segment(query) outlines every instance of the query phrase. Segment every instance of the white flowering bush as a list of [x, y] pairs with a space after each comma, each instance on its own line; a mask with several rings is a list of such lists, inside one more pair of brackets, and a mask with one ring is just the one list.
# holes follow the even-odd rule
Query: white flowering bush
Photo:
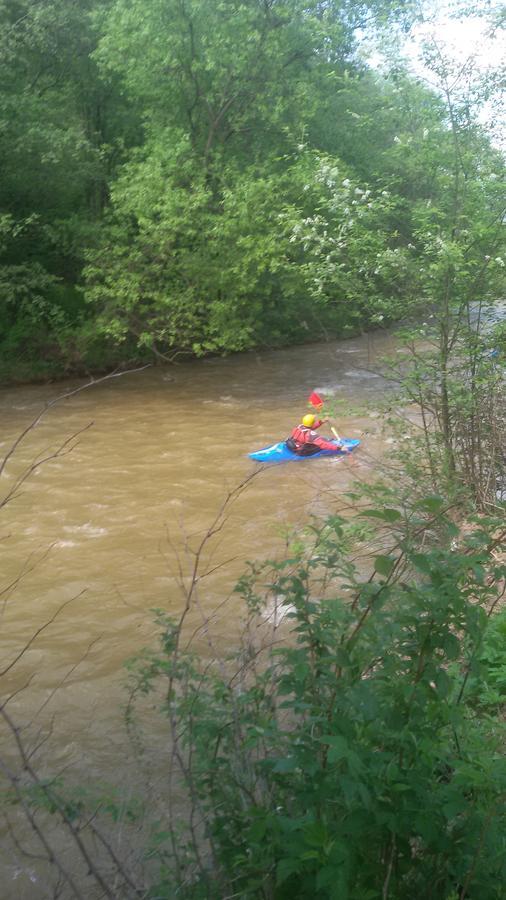
[[307, 169], [304, 190], [305, 207], [311, 202], [314, 210], [310, 215], [304, 215], [305, 210], [294, 205], [282, 215], [289, 224], [290, 234], [289, 241], [304, 254], [301, 263], [311, 296], [323, 304], [342, 308], [350, 311], [357, 322], [379, 323], [397, 318], [401, 314], [405, 301], [406, 280], [410, 277], [411, 255], [399, 235], [390, 229], [389, 225], [399, 199], [393, 197], [388, 190], [373, 190], [352, 178], [343, 163], [317, 153], [306, 153], [299, 163]]

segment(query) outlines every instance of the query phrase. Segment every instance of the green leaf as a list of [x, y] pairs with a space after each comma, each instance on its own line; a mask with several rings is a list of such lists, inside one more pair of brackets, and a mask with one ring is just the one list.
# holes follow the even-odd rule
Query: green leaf
[[286, 757], [277, 759], [273, 767], [273, 771], [277, 773], [289, 773], [294, 771], [298, 768], [298, 764], [297, 760], [293, 757]]
[[424, 574], [429, 575], [432, 570], [431, 560], [428, 555], [419, 553], [415, 553], [410, 556], [410, 562], [420, 571]]
[[279, 859], [276, 869], [276, 884], [279, 885], [283, 884], [290, 876], [300, 871], [300, 860], [296, 858]]
[[343, 759], [347, 758], [350, 752], [350, 747], [348, 742], [342, 735], [329, 735], [321, 738], [321, 742], [329, 746], [329, 751], [328, 756], [329, 762], [338, 762]]
[[374, 567], [375, 571], [384, 576], [387, 577], [390, 575], [395, 565], [396, 561], [394, 558], [384, 555], [380, 555], [375, 558], [374, 563]]
[[435, 514], [441, 511], [446, 504], [446, 500], [438, 495], [429, 495], [416, 503], [415, 507], [426, 511], [431, 514]]
[[339, 667], [347, 667], [351, 665], [351, 659], [349, 654], [347, 650], [342, 647], [338, 647], [335, 653], [335, 661]]
[[396, 509], [387, 507], [382, 509], [374, 509], [362, 510], [359, 515], [370, 518], [377, 518], [389, 523], [392, 523], [402, 518], [402, 514]]

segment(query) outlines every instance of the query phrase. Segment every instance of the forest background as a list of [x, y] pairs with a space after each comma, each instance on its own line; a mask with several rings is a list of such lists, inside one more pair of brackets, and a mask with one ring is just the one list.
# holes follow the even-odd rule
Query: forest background
[[[419, 7], [387, 0], [342, 3], [301, 0], [133, 0], [0, 0], [0, 378], [22, 380], [105, 370], [127, 361], [224, 353], [345, 335], [402, 317], [413, 303], [426, 309], [435, 299], [431, 271], [438, 258], [462, 268], [480, 300], [499, 296], [503, 264], [499, 242], [504, 161], [479, 119], [479, 109], [494, 96], [499, 76], [488, 73], [479, 86], [468, 64], [455, 73], [434, 44], [425, 50], [433, 87], [413, 75], [395, 53], [381, 74], [361, 59], [358, 38], [386, 30], [399, 35], [424, 17]], [[501, 16], [490, 14], [490, 28], [498, 28]]]

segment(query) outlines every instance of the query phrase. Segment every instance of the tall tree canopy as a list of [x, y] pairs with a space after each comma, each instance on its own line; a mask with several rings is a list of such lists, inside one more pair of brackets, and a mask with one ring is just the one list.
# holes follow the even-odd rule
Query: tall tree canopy
[[[27, 371], [109, 365], [119, 359], [154, 353], [158, 358], [238, 350], [264, 343], [271, 346], [344, 331], [401, 314], [406, 296], [416, 294], [416, 264], [406, 262], [407, 246], [419, 247], [427, 200], [444, 215], [452, 162], [444, 149], [453, 135], [447, 102], [397, 67], [388, 78], [370, 71], [356, 56], [355, 31], [380, 23], [409, 24], [411, 6], [378, 0], [363, 3], [299, 0], [33, 0], [0, 0], [0, 148], [4, 162], [0, 178], [0, 352], [6, 372], [23, 350]], [[483, 189], [485, 171], [500, 173], [501, 162], [476, 126], [461, 128], [475, 192], [487, 210], [491, 192]]]

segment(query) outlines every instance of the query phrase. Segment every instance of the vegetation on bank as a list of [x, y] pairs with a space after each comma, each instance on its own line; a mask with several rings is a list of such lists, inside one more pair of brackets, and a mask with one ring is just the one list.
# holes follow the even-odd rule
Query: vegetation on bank
[[[44, 764], [44, 735], [17, 725], [9, 699], [0, 710], [20, 766], [4, 765], [3, 811], [18, 852], [34, 854], [49, 897], [163, 900], [213, 898], [369, 900], [503, 900], [506, 871], [506, 779], [504, 718], [506, 691], [506, 504], [504, 450], [506, 439], [504, 370], [488, 347], [502, 342], [504, 329], [482, 333], [458, 302], [440, 311], [420, 350], [420, 334], [407, 335], [400, 363], [390, 370], [400, 389], [389, 396], [384, 423], [396, 440], [372, 482], [354, 481], [331, 515], [287, 536], [286, 551], [273, 560], [253, 562], [235, 587], [232, 615], [243, 623], [230, 655], [214, 650], [212, 617], [204, 617], [201, 634], [186, 623], [207, 575], [205, 559], [215, 536], [224, 534], [229, 507], [261, 470], [233, 489], [205, 535], [190, 538], [185, 558], [194, 564], [181, 572], [185, 598], [179, 620], [157, 611], [161, 642], [130, 662], [125, 725], [144, 790], [135, 798], [128, 787], [112, 790], [93, 781], [76, 786]], [[19, 843], [14, 812], [32, 827], [33, 844]], [[445, 334], [454, 335], [447, 360]]]
[[[141, 713], [155, 701], [159, 718], [165, 719], [170, 750], [165, 759], [166, 784], [185, 788], [183, 807], [169, 803], [160, 817], [152, 816], [146, 854], [146, 898], [241, 898], [369, 900], [503, 900], [506, 871], [506, 770], [504, 717], [506, 696], [506, 455], [506, 378], [489, 346], [503, 346], [504, 328], [477, 328], [468, 308], [452, 303], [438, 312], [420, 350], [420, 332], [405, 335], [404, 351], [389, 370], [400, 386], [388, 398], [384, 424], [395, 441], [374, 482], [355, 480], [345, 498], [336, 498], [336, 513], [287, 537], [286, 553], [274, 560], [253, 563], [236, 586], [244, 617], [241, 640], [228, 657], [200, 652], [185, 641], [185, 611], [177, 622], [159, 611], [161, 650], [149, 649], [130, 664], [130, 696], [126, 723], [139, 751], [145, 744]], [[187, 611], [200, 575], [198, 560], [187, 582]]]
[[[504, 591], [505, 564], [491, 561], [490, 549], [505, 540], [504, 520], [477, 522], [465, 537], [459, 534], [442, 498], [431, 496], [408, 508], [388, 507], [364, 509], [361, 520], [389, 526], [385, 550], [374, 558], [374, 572], [365, 581], [350, 558], [350, 535], [357, 526], [335, 516], [309, 530], [288, 559], [255, 570], [239, 584], [249, 615], [240, 654], [214, 667], [178, 649], [178, 632], [173, 623], [163, 622], [162, 652], [149, 654], [137, 663], [135, 689], [142, 694], [161, 687], [160, 715], [165, 715], [177, 750], [175, 766], [185, 784], [190, 814], [164, 818], [153, 831], [149, 853], [159, 868], [148, 897], [334, 898], [340, 900], [429, 897], [439, 900], [503, 897], [506, 839], [506, 764], [504, 756], [505, 616], [501, 614], [490, 628], [490, 619]], [[286, 629], [265, 627], [259, 640], [259, 621], [274, 609], [285, 615]]]
[[[253, 563], [235, 587], [234, 617], [242, 617], [241, 637], [227, 657], [212, 650], [212, 620], [202, 623], [207, 639], [188, 631], [185, 621], [205, 572], [202, 550], [225, 525], [229, 506], [247, 484], [236, 487], [197, 547], [192, 545], [194, 565], [185, 575], [186, 602], [178, 622], [158, 610], [161, 642], [130, 662], [126, 726], [146, 790], [134, 799], [129, 788], [111, 790], [93, 782], [70, 788], [69, 779], [40, 773], [39, 751], [31, 745], [30, 728], [17, 729], [9, 706], [0, 710], [20, 759], [21, 773], [8, 779], [2, 802], [9, 823], [12, 809], [24, 814], [36, 837], [28, 852], [49, 865], [41, 872], [49, 897], [161, 900], [211, 898], [395, 900], [503, 900], [506, 871], [506, 774], [504, 717], [506, 696], [506, 550], [505, 503], [496, 500], [480, 513], [461, 479], [457, 485], [442, 464], [437, 472], [440, 487], [446, 483], [450, 499], [430, 490], [434, 472], [420, 464], [415, 480], [407, 468], [408, 446], [405, 442], [377, 482], [351, 485], [345, 515], [338, 512], [287, 537], [286, 553], [273, 560]], [[412, 472], [420, 460], [416, 442], [411, 453]]]
[[381, 75], [366, 66], [357, 51], [356, 30], [406, 27], [422, 14], [410, 5], [371, 0], [362, 4], [250, 0], [153, 0], [140, 4], [124, 0], [49, 0], [0, 3], [0, 148], [3, 162], [0, 177], [0, 378], [24, 378], [103, 370], [129, 360], [168, 360], [345, 335], [438, 302], [449, 272], [451, 292], [472, 291], [480, 300], [500, 297], [503, 161], [476, 115], [494, 91], [493, 76], [478, 84], [468, 65], [458, 74], [434, 46], [426, 50], [432, 88], [408, 74], [398, 59]]
[[[212, 652], [212, 621], [204, 620], [205, 644], [187, 631], [187, 616], [203, 578], [203, 550], [224, 527], [229, 506], [251, 479], [234, 489], [202, 539], [188, 547], [193, 569], [181, 572], [186, 601], [178, 622], [158, 611], [161, 644], [130, 663], [126, 726], [145, 781], [145, 794], [133, 803], [130, 791], [83, 785], [76, 789], [42, 765], [45, 735], [15, 722], [15, 694], [0, 706], [14, 752], [1, 764], [6, 786], [2, 799], [10, 840], [43, 871], [47, 896], [155, 900], [213, 898], [360, 900], [503, 900], [506, 877], [505, 654], [506, 529], [504, 524], [506, 471], [505, 331], [486, 325], [485, 309], [501, 295], [504, 268], [502, 190], [504, 163], [477, 122], [477, 111], [494, 86], [490, 76], [477, 82], [429, 47], [426, 57], [439, 91], [432, 93], [396, 66], [381, 80], [356, 61], [353, 34], [370, 12], [395, 25], [401, 12], [387, 3], [354, 4], [177, 0], [21, 3], [0, 2], [7, 23], [1, 37], [5, 209], [0, 220], [0, 310], [4, 375], [19, 361], [43, 374], [102, 367], [146, 354], [164, 359], [288, 342], [401, 318], [418, 320], [387, 370], [399, 389], [389, 396], [384, 421], [395, 441], [373, 484], [353, 483], [332, 515], [288, 537], [285, 555], [253, 563], [236, 586], [234, 614], [244, 617], [241, 636], [229, 657]], [[39, 462], [7, 483], [0, 510], [8, 510]], [[39, 416], [5, 453], [0, 471], [8, 477], [7, 464]], [[31, 827], [33, 845], [18, 841], [18, 816]], [[151, 735], [165, 737], [155, 753]], [[67, 440], [52, 457], [67, 453]]]

